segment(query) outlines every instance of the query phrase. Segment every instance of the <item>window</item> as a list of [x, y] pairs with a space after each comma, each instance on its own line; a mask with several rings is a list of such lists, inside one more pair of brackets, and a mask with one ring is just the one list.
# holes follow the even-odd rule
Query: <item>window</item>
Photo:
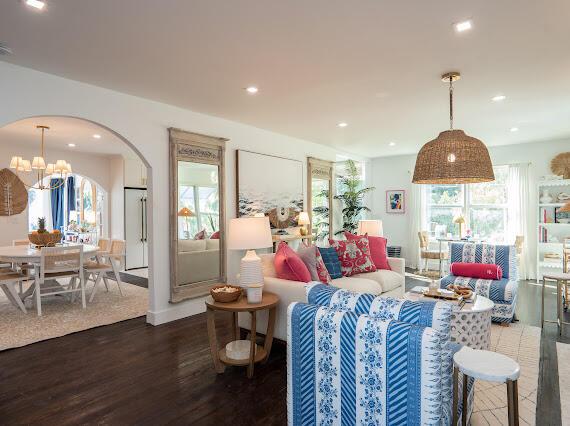
[[487, 183], [463, 185], [430, 185], [426, 187], [427, 194], [426, 198], [427, 206], [427, 228], [434, 236], [443, 236], [450, 234], [454, 237], [459, 237], [459, 226], [453, 222], [457, 217], [462, 216], [465, 220], [464, 230], [469, 229], [472, 235], [496, 243], [505, 242], [507, 229], [507, 186], [509, 170], [509, 166], [498, 166], [494, 168], [496, 181]]

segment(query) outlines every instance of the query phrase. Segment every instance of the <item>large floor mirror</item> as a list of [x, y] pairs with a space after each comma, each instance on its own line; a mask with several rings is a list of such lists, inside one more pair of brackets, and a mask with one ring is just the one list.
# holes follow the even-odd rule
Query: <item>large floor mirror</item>
[[334, 163], [332, 162], [309, 157], [308, 160], [308, 210], [310, 218], [312, 234], [317, 245], [325, 245], [332, 233], [333, 213], [333, 171]]
[[176, 129], [169, 129], [170, 137], [170, 197], [171, 249], [170, 253], [171, 263], [171, 302], [175, 303], [183, 300], [207, 295], [211, 286], [226, 281], [225, 262], [225, 171], [224, 159], [226, 139], [197, 134]]

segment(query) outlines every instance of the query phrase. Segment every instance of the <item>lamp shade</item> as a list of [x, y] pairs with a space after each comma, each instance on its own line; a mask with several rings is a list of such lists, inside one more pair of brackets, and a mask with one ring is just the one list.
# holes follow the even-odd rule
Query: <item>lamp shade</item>
[[32, 171], [32, 167], [30, 161], [28, 160], [23, 160], [22, 163], [22, 170], [26, 172], [30, 172]]
[[17, 169], [22, 160], [22, 158], [17, 156], [13, 156], [10, 163], [10, 168], [15, 169]]
[[495, 181], [492, 164], [489, 153], [483, 142], [476, 138], [466, 135], [463, 130], [448, 130], [440, 133], [438, 137], [424, 145], [417, 156], [413, 179], [413, 183], [420, 184], [465, 184]]
[[357, 231], [359, 235], [379, 236], [383, 236], [383, 226], [381, 220], [360, 220], [358, 226], [358, 231]]
[[47, 176], [54, 174], [55, 170], [54, 169], [55, 166], [53, 165], [55, 164], [49, 163], [46, 168], [45, 173], [46, 177]]
[[179, 210], [177, 215], [180, 217], [193, 217], [196, 215], [189, 209], [190, 208], [184, 207]]
[[268, 217], [244, 217], [240, 218], [231, 219], [229, 224], [228, 241], [228, 249], [235, 250], [252, 250], [271, 247], [273, 243], [272, 238], [269, 221]]
[[461, 214], [453, 219], [453, 222], [456, 224], [463, 224], [465, 223], [465, 219]]
[[306, 212], [300, 212], [298, 220], [298, 224], [301, 225], [307, 225], [310, 223], [310, 219], [308, 213]]
[[46, 166], [45, 161], [43, 157], [34, 157], [32, 163], [32, 169], [45, 170]]

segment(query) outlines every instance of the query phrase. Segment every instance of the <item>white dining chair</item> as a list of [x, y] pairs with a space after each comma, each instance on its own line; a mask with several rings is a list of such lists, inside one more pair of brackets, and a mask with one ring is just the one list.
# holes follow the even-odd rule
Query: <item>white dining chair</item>
[[109, 251], [110, 249], [110, 240], [106, 238], [99, 238], [98, 241], [98, 249], [99, 247], [98, 253], [105, 253]]
[[90, 295], [89, 302], [91, 303], [93, 300], [100, 282], [103, 281], [106, 287], [107, 291], [109, 291], [108, 277], [107, 275], [110, 271], [113, 275], [114, 279], [117, 283], [120, 295], [123, 296], [122, 287], [121, 289], [122, 282], [119, 273], [121, 262], [125, 254], [126, 241], [122, 240], [111, 240], [110, 250], [106, 253], [98, 254], [96, 262], [87, 262], [85, 265], [85, 271], [88, 277], [93, 277], [94, 285]]
[[16, 289], [15, 285], [20, 284], [24, 280], [28, 278], [24, 275], [16, 272], [12, 272], [10, 273], [6, 273], [0, 274], [0, 286], [4, 292], [6, 296], [10, 301], [13, 305], [19, 308], [25, 313], [27, 313], [26, 308], [22, 300], [20, 295]]
[[[41, 249], [41, 258], [39, 268], [36, 264], [35, 279], [35, 297], [38, 316], [42, 316], [41, 297], [70, 293], [73, 304], [75, 293], [80, 293], [81, 295], [83, 309], [86, 309], [85, 286], [85, 282], [83, 266], [83, 245], [73, 245], [75, 246], [53, 247], [45, 247]], [[46, 287], [47, 283], [52, 283], [57, 279], [63, 278], [69, 278], [70, 280], [67, 287], [58, 283], [51, 284], [51, 287]]]
[[[14, 263], [12, 266], [14, 270], [23, 274], [29, 277], [34, 269], [34, 265], [27, 263]], [[30, 244], [29, 239], [18, 239], [16, 240], [12, 240], [12, 246], [29, 246]], [[23, 290], [22, 288], [23, 282], [21, 281], [19, 285], [21, 294]]]

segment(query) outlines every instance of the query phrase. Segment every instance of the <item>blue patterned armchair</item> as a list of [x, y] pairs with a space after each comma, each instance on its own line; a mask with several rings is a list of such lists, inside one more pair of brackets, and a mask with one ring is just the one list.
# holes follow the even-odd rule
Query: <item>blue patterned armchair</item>
[[486, 297], [493, 301], [495, 305], [492, 312], [492, 321], [502, 323], [508, 323], [512, 321], [516, 306], [518, 289], [516, 255], [516, 246], [467, 243], [452, 243], [450, 247], [450, 262], [493, 264], [500, 265], [504, 277], [500, 280], [490, 280], [449, 275], [441, 280], [440, 287], [444, 288], [451, 284], [465, 285], [471, 287], [476, 294]]
[[441, 361], [444, 351], [440, 334], [432, 328], [392, 320], [388, 321], [379, 318], [320, 306], [294, 302], [288, 308], [288, 422], [290, 426], [313, 425], [354, 425], [358, 424], [377, 425], [429, 425], [450, 424], [443, 421]]

